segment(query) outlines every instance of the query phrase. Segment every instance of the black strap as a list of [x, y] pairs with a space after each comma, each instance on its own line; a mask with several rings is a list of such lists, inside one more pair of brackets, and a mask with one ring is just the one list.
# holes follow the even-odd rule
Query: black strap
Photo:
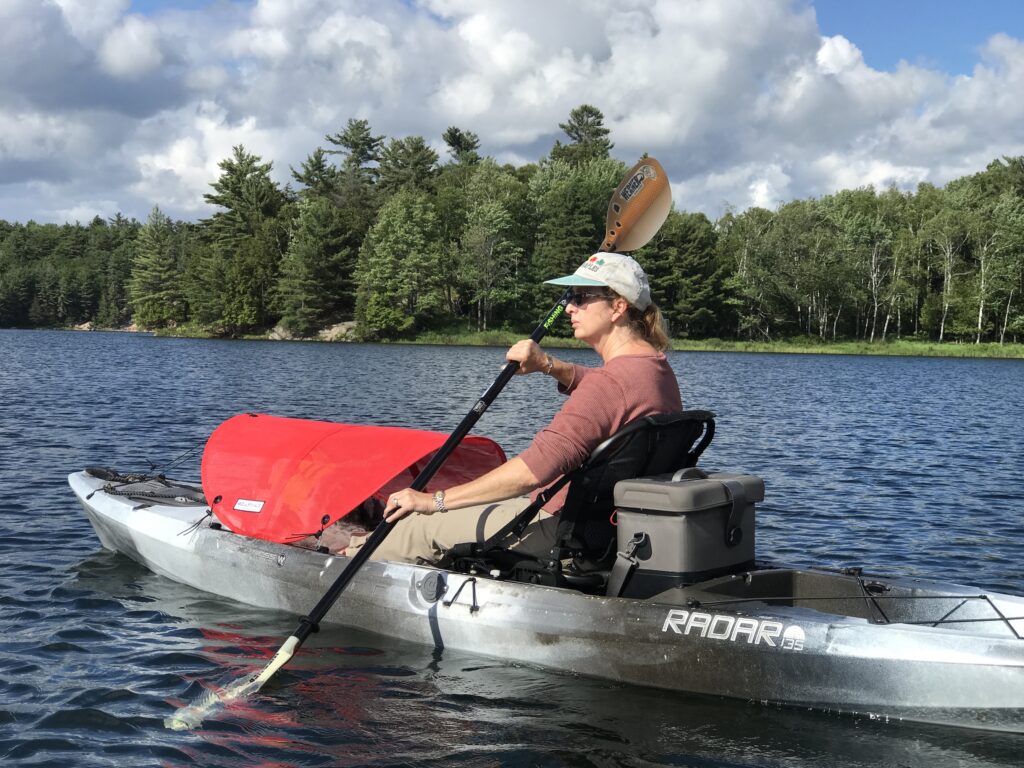
[[709, 479], [719, 482], [725, 490], [727, 500], [730, 504], [730, 511], [725, 528], [725, 544], [730, 547], [738, 545], [743, 539], [743, 530], [741, 525], [743, 512], [747, 504], [747, 498], [744, 486], [736, 480], [716, 478], [712, 478], [702, 469], [695, 467], [688, 467], [675, 472], [672, 477], [673, 482], [690, 479]]
[[643, 532], [637, 532], [629, 541], [625, 550], [617, 552], [616, 558], [610, 573], [606, 589], [606, 597], [619, 597], [629, 577], [639, 564], [636, 555], [637, 550], [647, 541], [647, 534]]
[[731, 503], [731, 508], [725, 528], [725, 546], [732, 547], [737, 545], [742, 541], [743, 531], [741, 525], [742, 514], [747, 504], [747, 498], [743, 485], [738, 481], [715, 478], [725, 488], [727, 498]]
[[561, 477], [543, 491], [520, 513], [480, 545], [478, 551], [483, 552], [499, 547], [509, 536], [513, 535], [520, 540], [525, 530], [543, 507], [571, 478], [572, 472]]

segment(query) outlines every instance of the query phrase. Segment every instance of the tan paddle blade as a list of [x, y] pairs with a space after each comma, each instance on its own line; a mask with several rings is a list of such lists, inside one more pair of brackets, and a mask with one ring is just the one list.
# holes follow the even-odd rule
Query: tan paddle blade
[[608, 209], [605, 239], [599, 250], [624, 252], [637, 249], [648, 243], [664, 222], [671, 208], [671, 189], [667, 175], [659, 162], [653, 158], [647, 156], [634, 166], [612, 197]]
[[208, 690], [195, 704], [179, 708], [175, 713], [164, 720], [164, 727], [173, 730], [191, 730], [196, 728], [215, 711], [234, 701], [245, 698], [258, 692], [271, 677], [292, 658], [300, 643], [299, 637], [290, 636], [276, 653], [267, 666], [258, 674], [254, 674], [221, 690]]

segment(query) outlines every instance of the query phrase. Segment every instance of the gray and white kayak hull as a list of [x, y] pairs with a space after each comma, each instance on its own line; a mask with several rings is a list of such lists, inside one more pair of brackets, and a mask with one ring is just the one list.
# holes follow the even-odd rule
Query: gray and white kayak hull
[[[389, 637], [496, 657], [504, 660], [630, 684], [846, 713], [1024, 733], [1024, 598], [918, 579], [854, 574], [806, 569], [770, 569], [732, 574], [709, 583], [671, 589], [648, 599], [599, 597], [572, 590], [485, 578], [409, 564], [368, 561], [324, 620]], [[303, 615], [321, 598], [349, 560], [299, 547], [248, 538], [211, 525], [205, 504], [146, 502], [102, 490], [107, 482], [82, 471], [69, 475], [70, 484], [104, 547], [125, 555], [164, 577], [249, 605]], [[746, 585], [781, 583], [808, 585], [820, 582], [818, 602], [742, 598]], [[850, 597], [827, 597], [850, 593], [859, 583], [857, 610], [850, 611]], [[957, 620], [936, 624], [932, 617], [952, 612]], [[863, 592], [865, 582], [880, 595], [871, 608], [872, 596]], [[906, 597], [885, 605], [884, 594]], [[877, 611], [890, 614], [886, 623], [879, 623]]]

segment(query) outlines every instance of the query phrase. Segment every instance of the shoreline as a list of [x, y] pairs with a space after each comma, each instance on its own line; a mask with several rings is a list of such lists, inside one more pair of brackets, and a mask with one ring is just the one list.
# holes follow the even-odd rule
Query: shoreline
[[[791, 339], [769, 342], [714, 339], [701, 340], [673, 339], [670, 351], [778, 354], [801, 354], [996, 359], [1016, 360], [1024, 359], [1024, 344], [988, 342], [943, 342], [918, 340], [854, 341], [825, 342], [815, 339]], [[409, 338], [369, 343], [399, 345], [482, 346], [505, 347], [529, 335], [505, 330], [494, 331], [425, 332]], [[166, 337], [206, 339], [232, 339], [208, 334], [186, 332], [194, 329], [151, 330], [132, 328], [68, 328], [54, 330], [136, 333]], [[284, 341], [326, 343], [361, 343], [350, 338], [330, 340], [316, 337], [287, 339], [273, 336], [270, 330], [263, 334], [249, 334], [232, 338], [254, 341]], [[586, 345], [571, 338], [550, 336], [544, 339], [544, 346], [554, 349], [585, 349]]]

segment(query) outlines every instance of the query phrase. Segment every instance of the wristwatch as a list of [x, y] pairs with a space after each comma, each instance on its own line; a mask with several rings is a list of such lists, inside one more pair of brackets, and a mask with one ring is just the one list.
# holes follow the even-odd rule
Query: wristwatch
[[443, 513], [449, 511], [445, 505], [445, 494], [444, 490], [436, 490], [433, 496], [433, 499], [436, 511]]

